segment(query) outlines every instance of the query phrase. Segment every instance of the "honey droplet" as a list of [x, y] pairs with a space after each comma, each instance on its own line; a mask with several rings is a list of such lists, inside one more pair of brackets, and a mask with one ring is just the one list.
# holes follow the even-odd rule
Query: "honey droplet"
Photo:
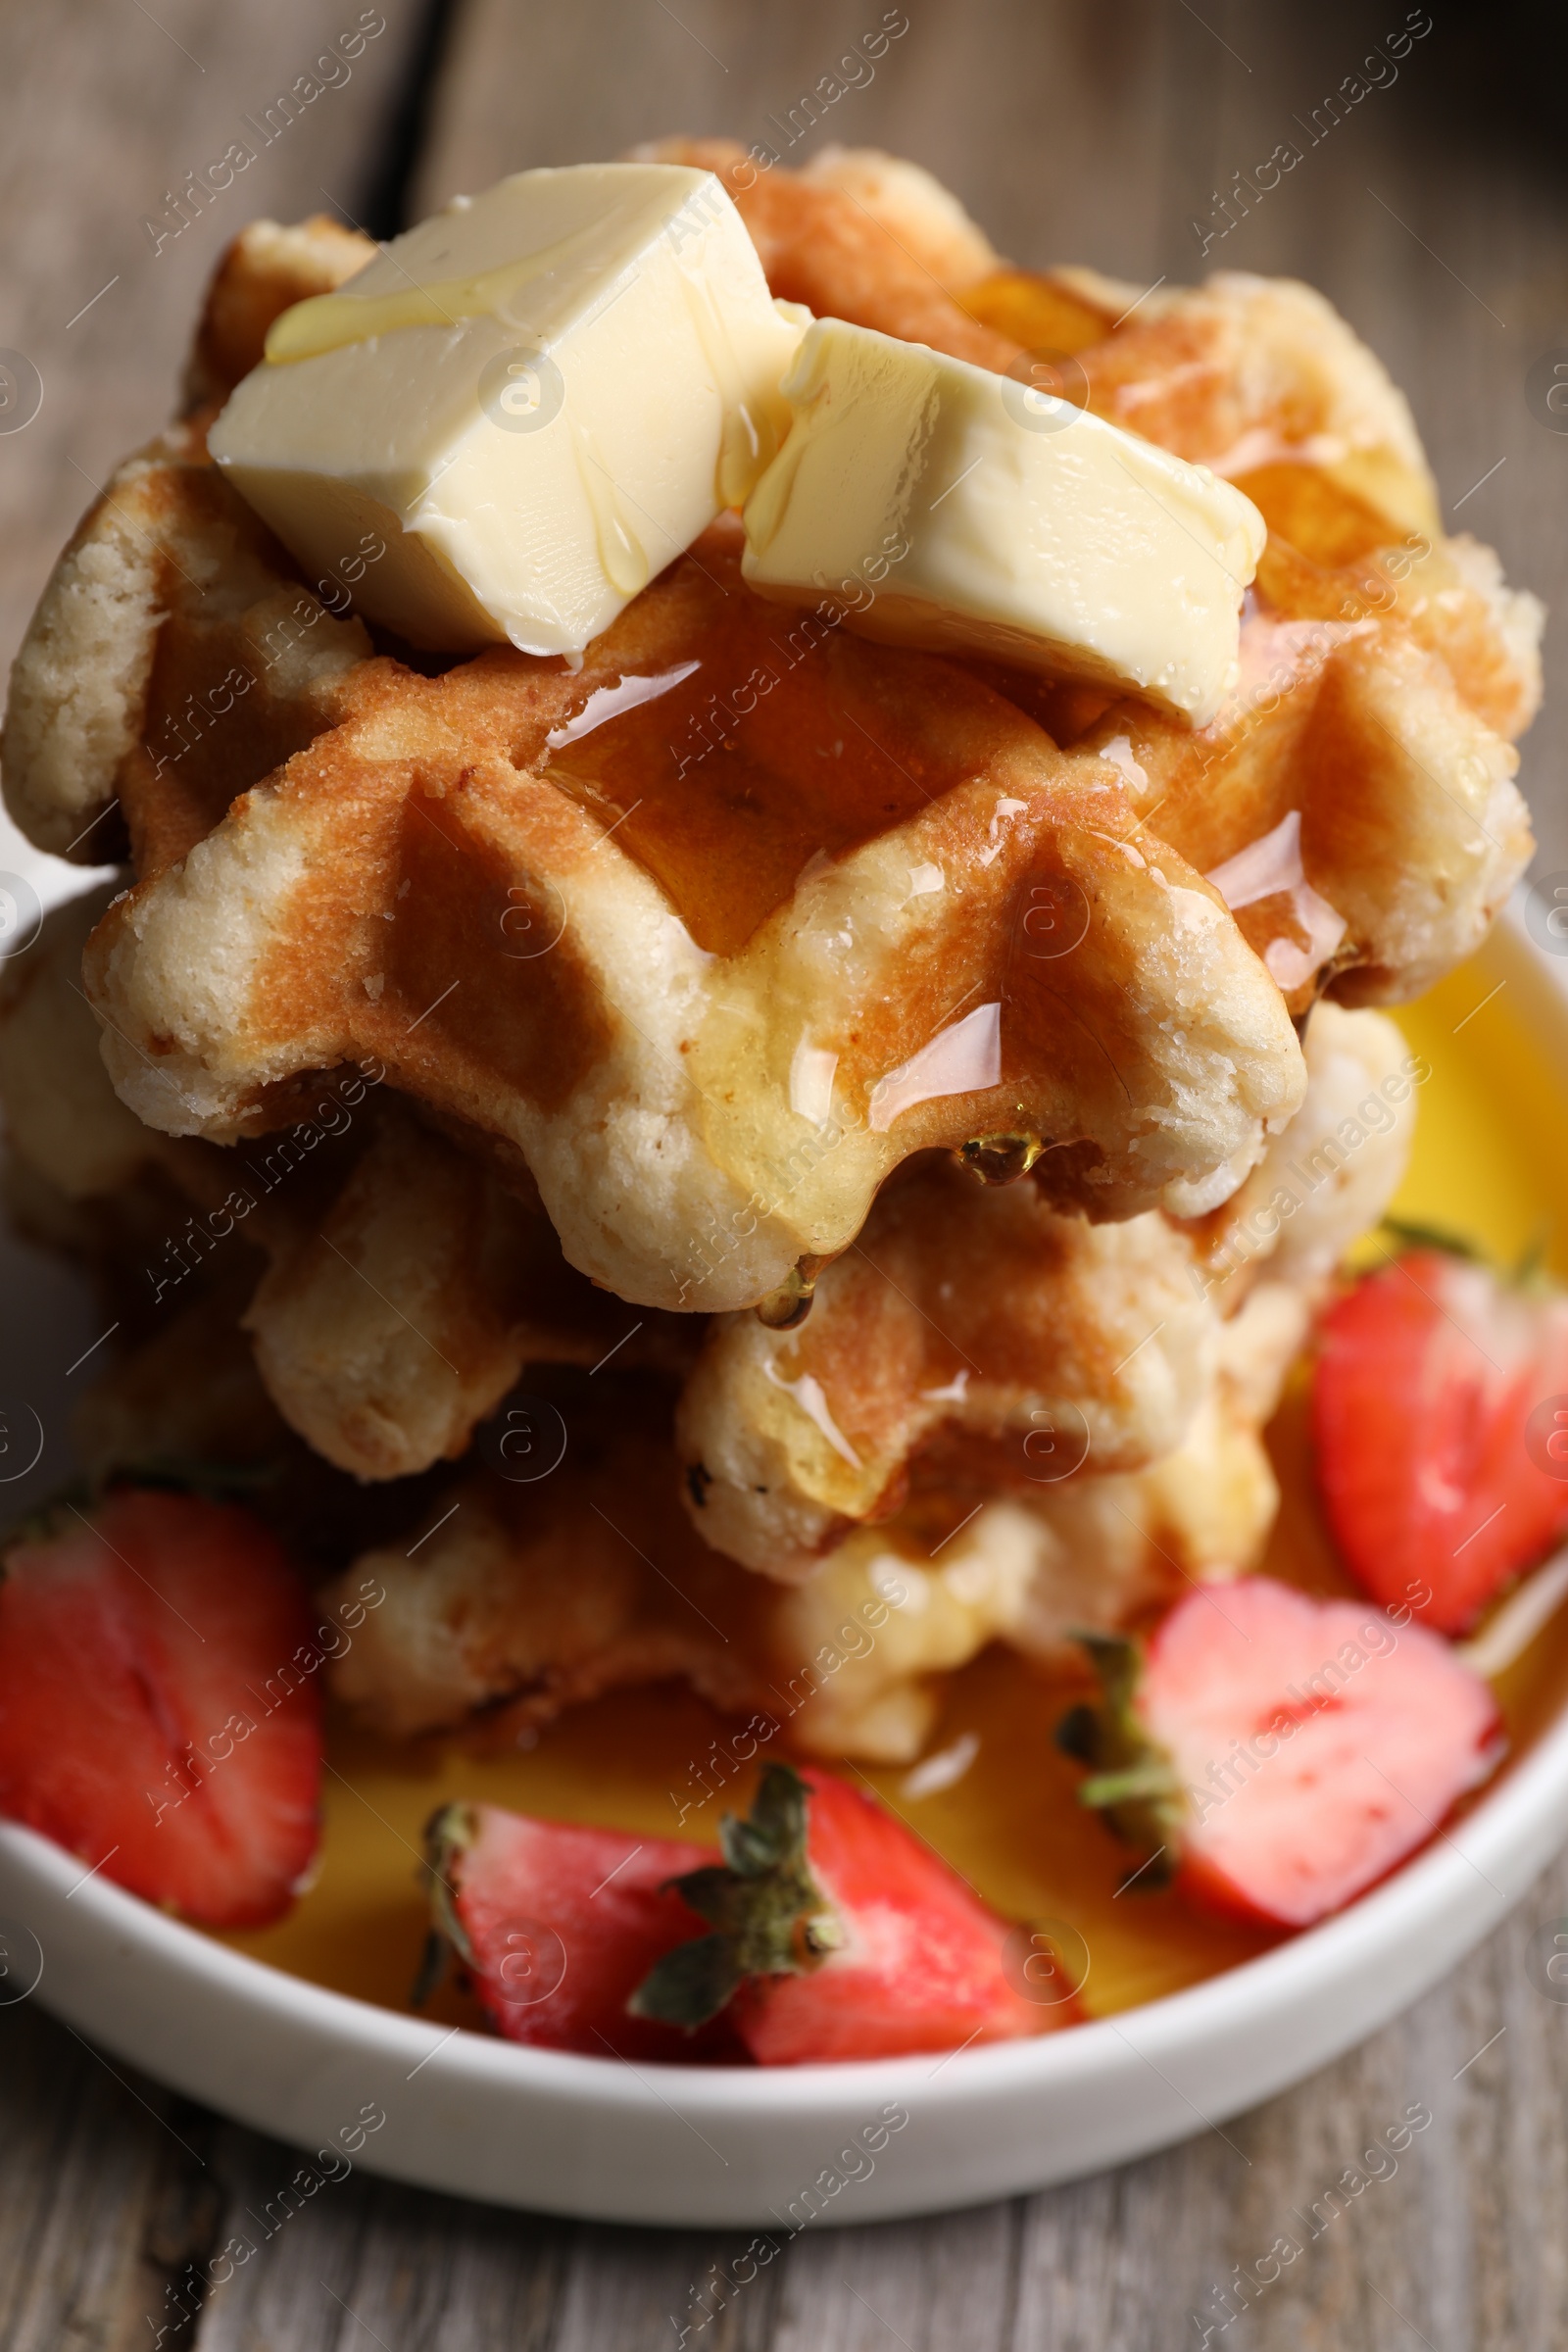
[[820, 1257], [803, 1256], [791, 1270], [784, 1283], [759, 1302], [756, 1308], [758, 1319], [768, 1329], [788, 1332], [801, 1326], [809, 1314], [813, 1302], [815, 1283], [825, 1261]]
[[955, 1158], [982, 1182], [992, 1186], [1004, 1186], [1018, 1181], [1029, 1173], [1046, 1148], [1045, 1139], [1029, 1131], [1010, 1131], [991, 1134], [968, 1140], [956, 1149]]

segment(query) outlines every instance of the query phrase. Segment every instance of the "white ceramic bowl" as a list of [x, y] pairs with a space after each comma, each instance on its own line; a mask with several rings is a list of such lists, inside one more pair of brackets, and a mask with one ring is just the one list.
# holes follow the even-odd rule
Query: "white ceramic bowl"
[[[1451, 1833], [1341, 1916], [1215, 1979], [1117, 2017], [1036, 2039], [933, 2057], [771, 2071], [644, 2067], [520, 2046], [380, 2009], [290, 1977], [210, 1940], [130, 1896], [26, 1830], [0, 1828], [0, 1920], [30, 1932], [43, 1957], [36, 1998], [110, 2050], [194, 2097], [308, 2150], [352, 2147], [366, 2118], [384, 2117], [353, 2156], [369, 2169], [425, 2186], [567, 2215], [644, 2224], [755, 2226], [767, 2230], [893, 2218], [1017, 2193], [1130, 2159], [1224, 2121], [1315, 2070], [1390, 2019], [1457, 1963], [1519, 1897], [1560, 1843], [1568, 1814], [1568, 1716], [1563, 1717]], [[1515, 917], [1489, 944], [1484, 966], [1568, 1069], [1568, 1000], [1556, 960], [1539, 956]]]

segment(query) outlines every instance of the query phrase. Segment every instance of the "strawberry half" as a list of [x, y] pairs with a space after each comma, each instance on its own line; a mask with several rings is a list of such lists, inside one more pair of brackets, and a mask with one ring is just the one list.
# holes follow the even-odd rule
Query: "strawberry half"
[[1008, 1928], [893, 1816], [831, 1776], [769, 1765], [750, 1818], [721, 1822], [719, 1849], [543, 1821], [485, 1805], [449, 1805], [434, 1817], [428, 1835], [437, 1929], [471, 1974], [485, 2010], [508, 2038], [624, 2057], [753, 2059], [764, 2065], [893, 2055], [1036, 2033], [1075, 2018], [1071, 2002], [1044, 2008], [1015, 1987], [1004, 1961]]
[[688, 2036], [668, 2025], [627, 2014], [631, 1993], [664, 1953], [702, 1933], [702, 1922], [673, 1888], [681, 1874], [713, 1860], [714, 1849], [682, 1840], [640, 1839], [626, 1834], [523, 1816], [492, 1805], [454, 1803], [436, 1813], [425, 1832], [437, 1931], [471, 1976], [478, 1998], [501, 2034], [511, 2039], [604, 2055], [680, 2059], [717, 2054], [744, 2056], [728, 2033], [709, 2034], [695, 2051]]
[[1044, 2008], [1031, 2000], [1005, 1960], [1009, 1930], [940, 1858], [882, 1806], [826, 1773], [773, 1764], [763, 1772], [752, 1817], [720, 1825], [725, 1861], [678, 1881], [683, 1897], [710, 1923], [710, 1935], [672, 1950], [640, 1987], [632, 2005], [638, 2013], [691, 2028], [728, 2002], [734, 2028], [755, 2059], [767, 2066], [956, 2049], [971, 2042], [1022, 2036], [1075, 2021], [1074, 2004]]
[[1511, 1287], [1485, 1265], [1436, 1249], [1418, 1249], [1363, 1279], [1332, 1306], [1322, 1324], [1312, 1407], [1319, 1483], [1330, 1526], [1347, 1565], [1370, 1593], [1388, 1606], [1405, 1602], [1443, 1633], [1463, 1633], [1497, 1590], [1543, 1555], [1568, 1525], [1568, 1299]]
[[123, 1487], [109, 1492], [86, 1516], [63, 1505], [40, 1531], [13, 1540], [0, 1561], [0, 1814], [41, 1832], [135, 1893], [212, 1927], [262, 1925], [284, 1912], [317, 1852], [321, 1745], [317, 1679], [298, 1654], [314, 1655], [309, 1596], [272, 1536], [245, 1511], [176, 1492]]
[[1493, 1693], [1439, 1638], [1413, 1622], [1399, 1626], [1361, 1603], [1316, 1600], [1270, 1579], [1252, 1578], [1186, 1597], [1163, 1620], [1147, 1646], [1096, 1637], [1088, 1642], [1105, 1685], [1105, 1705], [1075, 1709], [1057, 1733], [1062, 1746], [1095, 1769], [1078, 1793], [1121, 1835], [1156, 1858], [1137, 1879], [1141, 1887], [1170, 1880], [1212, 1907], [1278, 1926], [1300, 1929], [1363, 1892], [1429, 1838], [1458, 1796], [1489, 1775], [1501, 1748]]

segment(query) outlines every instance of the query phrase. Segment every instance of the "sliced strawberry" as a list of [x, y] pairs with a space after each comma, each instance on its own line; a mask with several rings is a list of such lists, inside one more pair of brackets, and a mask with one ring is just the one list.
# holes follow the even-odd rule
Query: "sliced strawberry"
[[318, 1679], [308, 1594], [272, 1536], [245, 1511], [167, 1490], [115, 1489], [85, 1515], [64, 1505], [40, 1532], [13, 1541], [0, 1564], [0, 1814], [38, 1830], [136, 1893], [213, 1927], [261, 1925], [285, 1911], [318, 1847], [320, 1758]]
[[1170, 1878], [1215, 1908], [1297, 1929], [1343, 1907], [1427, 1840], [1460, 1794], [1488, 1776], [1500, 1752], [1498, 1714], [1491, 1691], [1439, 1638], [1415, 1623], [1396, 1624], [1363, 1603], [1316, 1600], [1270, 1579], [1251, 1578], [1184, 1598], [1161, 1623], [1142, 1656], [1136, 1644], [1098, 1640], [1091, 1644], [1107, 1690], [1104, 1710], [1077, 1709], [1060, 1728], [1061, 1745], [1097, 1769], [1079, 1791], [1083, 1801], [1103, 1810], [1118, 1833], [1156, 1856], [1156, 1866], [1138, 1874], [1140, 1886]]
[[704, 1924], [672, 1887], [670, 1881], [716, 1858], [714, 1848], [526, 1817], [487, 1804], [453, 1804], [435, 1815], [426, 1833], [437, 1924], [469, 1972], [487, 2014], [507, 2038], [604, 2055], [680, 2059], [713, 2055], [744, 2056], [725, 2028], [694, 2040], [676, 2028], [626, 2012], [635, 1987], [666, 1951], [701, 1935]]
[[1028, 1996], [1020, 1969], [1007, 1966], [1008, 1930], [939, 1857], [879, 1804], [826, 1773], [773, 1765], [764, 1772], [751, 1820], [721, 1825], [726, 1867], [706, 1869], [679, 1882], [683, 1893], [715, 1932], [671, 1953], [640, 1988], [633, 2006], [642, 2014], [693, 2025], [725, 2001], [746, 2048], [763, 2065], [873, 2058], [1026, 2035], [1075, 2020], [1073, 2003], [1046, 2008]]
[[1407, 1603], [1441, 1632], [1462, 1633], [1503, 1584], [1538, 1560], [1568, 1526], [1568, 1298], [1535, 1296], [1505, 1283], [1484, 1265], [1435, 1249], [1419, 1249], [1363, 1279], [1331, 1308], [1324, 1321], [1312, 1395], [1318, 1476], [1329, 1522], [1346, 1563], [1368, 1592], [1388, 1606]]
[[934, 2050], [1039, 2032], [1076, 2017], [1072, 2002], [1041, 2007], [1005, 1959], [1008, 1931], [935, 1855], [880, 1807], [829, 1775], [775, 1765], [765, 1770], [752, 1817], [722, 1821], [720, 1850], [529, 1818], [485, 1805], [446, 1806], [428, 1831], [437, 1928], [471, 1973], [485, 2010], [509, 2038], [623, 2057], [752, 2059], [769, 2065]]

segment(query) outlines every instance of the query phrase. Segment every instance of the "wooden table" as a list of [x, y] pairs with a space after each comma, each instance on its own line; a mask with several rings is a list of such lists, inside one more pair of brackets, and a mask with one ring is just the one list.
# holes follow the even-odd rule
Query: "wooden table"
[[[907, 28], [810, 136], [907, 152], [935, 170], [1019, 260], [1086, 259], [1144, 285], [1216, 267], [1294, 272], [1324, 286], [1407, 386], [1452, 517], [1500, 549], [1509, 576], [1568, 606], [1567, 442], [1531, 413], [1527, 371], [1568, 338], [1563, 191], [1551, 172], [1562, 37], [1520, 13], [1438, 21], [1333, 126], [1322, 107], [1406, 10], [1238, 0], [906, 0]], [[29, 10], [13, 0], [0, 19], [1, 347], [24, 352], [43, 380], [43, 409], [24, 432], [0, 436], [0, 647], [8, 654], [88, 485], [161, 419], [201, 278], [244, 217], [333, 207], [379, 229], [511, 168], [600, 155], [674, 127], [762, 138], [883, 15], [877, 0], [816, 0], [789, 11], [707, 0], [585, 0], [558, 9], [477, 0], [457, 11], [376, 0], [385, 29], [174, 238], [169, 199], [361, 17], [357, 0], [271, 0], [264, 12], [204, 0], [61, 0]], [[1568, 2010], [1544, 1997], [1531, 1960], [1535, 1931], [1568, 1906], [1568, 1867], [1559, 1865], [1470, 1963], [1402, 2021], [1298, 2091], [1161, 2157], [1059, 2190], [931, 2221], [805, 2235], [694, 2342], [786, 2352], [1167, 2352], [1202, 2340], [1192, 2315], [1310, 2209], [1409, 2101], [1434, 2116], [1391, 2178], [1370, 2183], [1219, 2342], [1364, 2352], [1532, 2352], [1568, 2343]], [[739, 2248], [729, 2232], [663, 2234], [558, 2224], [402, 2190], [357, 2174], [300, 2214], [170, 2342], [211, 2351], [619, 2352], [673, 2343], [692, 2284]], [[166, 2291], [229, 2233], [229, 2210], [266, 2201], [293, 2167], [289, 2153], [112, 2065], [29, 2003], [0, 2013], [0, 2344], [8, 2352], [147, 2348], [172, 2309]], [[1568, 864], [1568, 694], [1528, 739], [1525, 764], [1547, 871]], [[1290, 140], [1301, 163], [1224, 235], [1223, 192]]]

